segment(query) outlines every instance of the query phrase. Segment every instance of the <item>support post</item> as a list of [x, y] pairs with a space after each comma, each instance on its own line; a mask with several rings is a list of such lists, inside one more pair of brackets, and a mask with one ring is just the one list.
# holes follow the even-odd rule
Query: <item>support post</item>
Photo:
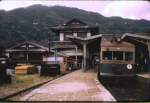
[[26, 48], [27, 52], [26, 57], [26, 62], [29, 63], [29, 46], [30, 45], [26, 44]]
[[[75, 61], [75, 63], [77, 64], [75, 64], [77, 68], [78, 64], [78, 56], [76, 55], [75, 58], [76, 63]], [[75, 50], [76, 48], [76, 54], [78, 53], [78, 47], [76, 45]]]
[[27, 63], [29, 63], [29, 59], [28, 52], [27, 53]]
[[57, 64], [57, 49], [55, 47], [55, 64]]
[[86, 69], [86, 64], [87, 66], [86, 62], [87, 54], [86, 55], [87, 50], [86, 52], [87, 44], [85, 43], [83, 43], [83, 54], [84, 52], [83, 61], [83, 71], [87, 70]]
[[48, 50], [48, 57], [50, 54], [50, 48], [51, 50], [50, 43], [50, 38], [49, 36], [48, 44], [48, 48], [49, 52]]
[[148, 72], [150, 72], [150, 40], [147, 40], [148, 52], [149, 53], [148, 57], [149, 55], [147, 63], [148, 68]]
[[149, 55], [150, 58], [150, 41], [148, 40], [147, 39], [147, 43]]

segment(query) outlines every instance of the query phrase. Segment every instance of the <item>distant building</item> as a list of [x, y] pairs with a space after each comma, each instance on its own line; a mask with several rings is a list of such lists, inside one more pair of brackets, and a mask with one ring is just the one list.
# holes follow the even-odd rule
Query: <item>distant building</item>
[[43, 62], [44, 56], [45, 58], [48, 54], [48, 49], [49, 51], [48, 47], [45, 47], [36, 43], [31, 42], [27, 41], [22, 43], [21, 43], [14, 46], [6, 50], [7, 54], [14, 64], [15, 63], [19, 64], [22, 63], [20, 64], [25, 63], [39, 64]]
[[[84, 68], [88, 67], [87, 63], [85, 63], [89, 61], [89, 58], [93, 58], [94, 54], [95, 55], [93, 51], [92, 50], [93, 54], [89, 56], [88, 51], [89, 53], [92, 49], [89, 44], [90, 41], [96, 38], [101, 37], [99, 36], [95, 36], [99, 33], [99, 29], [97, 25], [89, 25], [77, 19], [73, 19], [69, 21], [62, 25], [57, 26], [53, 27], [51, 27], [51, 30], [56, 33], [59, 37], [58, 41], [53, 41], [50, 46], [52, 50], [56, 50], [54, 51], [64, 54], [67, 58], [68, 65], [75, 66], [76, 64], [77, 68], [81, 68], [83, 64]], [[90, 50], [86, 50], [89, 46]], [[94, 45], [92, 46], [98, 46], [96, 45], [92, 44]], [[75, 37], [76, 39], [73, 38]], [[88, 47], [86, 46], [88, 45]]]

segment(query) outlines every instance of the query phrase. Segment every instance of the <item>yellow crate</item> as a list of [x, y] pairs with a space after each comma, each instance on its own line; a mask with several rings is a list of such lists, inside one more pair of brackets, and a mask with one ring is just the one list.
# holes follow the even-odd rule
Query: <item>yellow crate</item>
[[31, 74], [36, 73], [36, 69], [34, 65], [24, 65], [20, 66], [16, 66], [15, 69], [15, 74]]

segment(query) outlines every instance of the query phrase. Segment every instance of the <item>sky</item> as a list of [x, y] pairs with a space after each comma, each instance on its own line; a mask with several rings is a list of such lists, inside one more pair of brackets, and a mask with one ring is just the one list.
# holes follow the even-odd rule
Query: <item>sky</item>
[[2, 0], [0, 3], [0, 9], [3, 9], [8, 11], [13, 9], [22, 7], [26, 7], [30, 6], [34, 4], [41, 4], [47, 6], [52, 6], [57, 5], [62, 6], [73, 7], [81, 9], [88, 11], [96, 12], [101, 14], [107, 17], [114, 16], [119, 16], [124, 18], [135, 19], [145, 19], [150, 20], [150, 2], [146, 1], [142, 1], [138, 0], [139, 1], [133, 0], [134, 1], [124, 0], [125, 1], [115, 0], [108, 1], [98, 0], [100, 1], [96, 0], [92, 1], [89, 0], [85, 1], [87, 0], [79, 1], [81, 0], [76, 1], [70, 0], [72, 1], [66, 0], [58, 0], [60, 1], [52, 0], [17, 0]]

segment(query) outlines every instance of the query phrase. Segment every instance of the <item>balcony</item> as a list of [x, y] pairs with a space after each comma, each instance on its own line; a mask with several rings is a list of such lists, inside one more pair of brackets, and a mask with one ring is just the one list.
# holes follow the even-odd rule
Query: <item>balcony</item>
[[65, 48], [75, 48], [76, 46], [73, 42], [69, 41], [53, 41], [51, 42], [50, 43], [50, 48], [53, 49], [58, 48], [56, 49]]

